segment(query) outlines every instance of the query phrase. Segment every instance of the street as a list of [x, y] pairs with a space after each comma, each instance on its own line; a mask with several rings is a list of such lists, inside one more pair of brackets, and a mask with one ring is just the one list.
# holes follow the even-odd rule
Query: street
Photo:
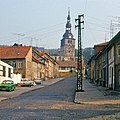
[[34, 91], [31, 91], [24, 94], [20, 95], [17, 97], [13, 98], [3, 101], [0, 102], [0, 119], [3, 120], [97, 120], [119, 120], [120, 118], [120, 105], [92, 105], [76, 104], [72, 101], [74, 101], [76, 86], [76, 78], [74, 77], [68, 77], [63, 80], [59, 81], [58, 82], [48, 86], [42, 87], [41, 88]]

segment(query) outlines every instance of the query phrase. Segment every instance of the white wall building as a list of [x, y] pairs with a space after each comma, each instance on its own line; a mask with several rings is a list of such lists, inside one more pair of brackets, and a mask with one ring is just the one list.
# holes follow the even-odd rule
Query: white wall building
[[13, 67], [4, 62], [0, 60], [0, 83], [2, 83], [2, 81], [7, 79], [8, 81], [8, 79], [11, 80], [13, 79]]

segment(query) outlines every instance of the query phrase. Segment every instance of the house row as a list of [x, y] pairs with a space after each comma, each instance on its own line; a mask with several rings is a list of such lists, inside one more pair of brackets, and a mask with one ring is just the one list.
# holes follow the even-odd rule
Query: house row
[[40, 51], [36, 49], [31, 46], [24, 46], [16, 44], [12, 46], [0, 46], [0, 60], [4, 62], [13, 67], [13, 73], [17, 74], [17, 73], [21, 74], [22, 78], [26, 78], [30, 79], [41, 78], [45, 80], [48, 79], [52, 78], [59, 77], [59, 70], [58, 72], [59, 67], [58, 63], [51, 57], [46, 53]]
[[[59, 64], [59, 72], [60, 76], [73, 76], [77, 75], [78, 62], [78, 58], [77, 57], [63, 56], [52, 56]], [[83, 77], [85, 72], [85, 70], [84, 72], [85, 68], [84, 58], [82, 56], [82, 71]]]
[[60, 76], [66, 76], [75, 75], [76, 74], [77, 64], [75, 60], [75, 58], [74, 60], [72, 56], [72, 60], [70, 56], [52, 56], [59, 64], [59, 72]]
[[108, 87], [107, 88], [115, 90], [120, 89], [120, 32], [119, 32], [108, 42], [102, 43], [94, 46], [94, 54], [89, 61], [88, 64], [87, 74], [90, 79], [95, 83], [104, 87]]

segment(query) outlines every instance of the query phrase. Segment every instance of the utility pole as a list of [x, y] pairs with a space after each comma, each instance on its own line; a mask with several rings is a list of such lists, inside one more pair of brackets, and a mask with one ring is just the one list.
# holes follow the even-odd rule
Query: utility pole
[[80, 26], [83, 26], [80, 24], [84, 24], [83, 17], [84, 19], [84, 14], [82, 15], [78, 15], [78, 19], [75, 19], [75, 22], [78, 21], [78, 25], [74, 26], [77, 27], [78, 27], [78, 54], [77, 67], [77, 88], [76, 92], [84, 92], [82, 83], [83, 79], [82, 68], [82, 51], [81, 38], [81, 29], [84, 29]]
[[[110, 40], [114, 35], [115, 34], [120, 31], [120, 17], [116, 16], [110, 16], [115, 19], [111, 20], [110, 27]], [[117, 20], [116, 21], [116, 19], [117, 19]]]

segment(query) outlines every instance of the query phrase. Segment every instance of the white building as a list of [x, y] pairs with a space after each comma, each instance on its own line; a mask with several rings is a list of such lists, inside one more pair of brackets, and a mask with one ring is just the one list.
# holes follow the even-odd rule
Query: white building
[[0, 60], [0, 83], [2, 83], [2, 81], [7, 79], [8, 81], [8, 79], [11, 80], [13, 79], [13, 67], [4, 62]]

